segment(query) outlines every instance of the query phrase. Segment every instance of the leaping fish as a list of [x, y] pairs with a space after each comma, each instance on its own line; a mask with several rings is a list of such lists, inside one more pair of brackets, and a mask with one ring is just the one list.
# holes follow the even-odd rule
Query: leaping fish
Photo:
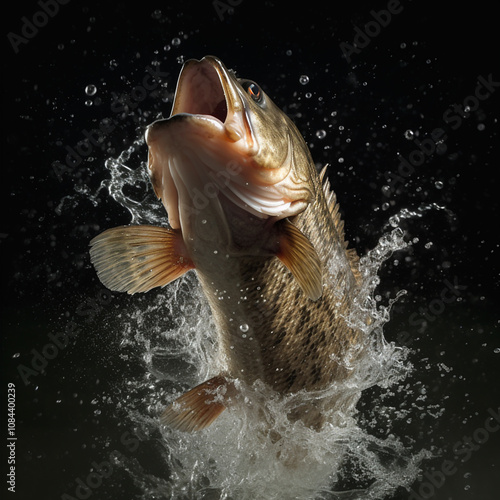
[[[348, 249], [336, 199], [323, 170], [319, 174], [304, 139], [290, 118], [276, 106], [258, 84], [251, 80], [239, 78], [216, 57], [207, 56], [199, 60], [188, 60], [181, 69], [170, 118], [156, 121], [147, 128], [148, 169], [154, 191], [167, 210], [169, 227], [133, 225], [106, 230], [91, 241], [91, 259], [103, 284], [110, 289], [133, 294], [164, 286], [194, 268], [212, 312], [227, 366], [225, 371], [185, 393], [167, 407], [161, 418], [161, 423], [183, 431], [199, 430], [211, 424], [237, 395], [236, 382], [251, 385], [258, 379], [280, 395], [320, 390], [348, 377], [347, 357], [363, 350], [362, 334], [347, 321], [361, 282], [358, 257], [354, 249]], [[299, 408], [290, 418], [301, 419], [310, 427], [321, 428], [323, 408], [319, 404]]]

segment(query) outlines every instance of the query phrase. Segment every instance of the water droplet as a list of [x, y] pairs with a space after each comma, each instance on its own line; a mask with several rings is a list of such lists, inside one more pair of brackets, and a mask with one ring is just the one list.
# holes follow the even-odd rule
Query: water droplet
[[86, 100], [85, 103], [86, 106], [92, 106], [93, 103], [92, 100]]
[[308, 92], [305, 94], [306, 99], [307, 98], [308, 99], [312, 97], [312, 93]]
[[299, 79], [299, 82], [303, 85], [305, 85], [309, 83], [309, 77], [306, 75], [301, 75]]
[[435, 184], [436, 189], [442, 189], [444, 184], [443, 183], [442, 181], [436, 181]]
[[477, 125], [477, 129], [480, 131], [481, 131], [485, 130], [485, 126], [484, 123], [480, 123]]
[[95, 95], [97, 91], [97, 87], [95, 85], [89, 84], [91, 85], [87, 85], [85, 89], [85, 93], [90, 96], [91, 96]]
[[241, 324], [239, 327], [240, 331], [245, 332], [247, 332], [249, 329], [249, 325], [247, 324]]
[[291, 51], [290, 49], [286, 51], [286, 55], [289, 56], [293, 55], [292, 54], [292, 49]]
[[316, 131], [316, 137], [319, 139], [324, 139], [326, 136], [326, 131], [323, 129], [319, 129], [321, 130]]
[[174, 46], [179, 46], [181, 42], [180, 38], [176, 37], [172, 39], [171, 44]]
[[493, 352], [496, 354], [499, 354], [500, 352], [500, 348], [495, 348]]
[[404, 42], [400, 44], [400, 48], [405, 49], [406, 47], [406, 42], [405, 44]]
[[397, 227], [400, 221], [399, 217], [396, 215], [395, 215], [389, 218], [389, 224], [393, 227]]
[[19, 351], [18, 353], [13, 354], [12, 357], [13, 359], [14, 357], [14, 359], [19, 357], [20, 355]]
[[202, 224], [206, 224], [207, 222], [206, 218], [205, 220], [204, 218], [201, 222]]
[[430, 249], [432, 247], [433, 243], [434, 242], [429, 242], [424, 245], [426, 249]]
[[157, 9], [159, 10], [155, 10], [152, 14], [152, 18], [155, 19], [161, 19], [162, 14], [161, 10]]
[[413, 139], [415, 135], [413, 131], [409, 129], [404, 132], [404, 136], [407, 140], [411, 140]]

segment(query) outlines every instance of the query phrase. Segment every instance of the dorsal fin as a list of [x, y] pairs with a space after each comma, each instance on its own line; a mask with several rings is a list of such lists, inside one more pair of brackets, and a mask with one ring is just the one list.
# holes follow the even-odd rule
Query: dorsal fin
[[362, 279], [359, 267], [359, 257], [355, 249], [347, 249], [348, 243], [345, 239], [344, 228], [344, 223], [341, 217], [335, 193], [332, 189], [328, 178], [326, 175], [327, 164], [321, 172], [320, 177], [323, 183], [323, 190], [328, 208], [332, 218], [334, 225], [341, 240], [344, 240], [346, 255], [350, 265], [351, 270], [357, 283], [360, 284]]
[[346, 253], [350, 266], [352, 272], [357, 284], [361, 284], [362, 280], [362, 277], [359, 266], [360, 259], [355, 248], [346, 249]]
[[326, 166], [321, 173], [323, 181], [323, 190], [327, 205], [336, 229], [339, 235], [342, 240], [344, 239], [344, 224], [341, 218], [338, 205], [336, 196], [334, 192], [331, 188], [329, 180], [325, 175]]
[[322, 169], [319, 174], [320, 180], [320, 182], [323, 182], [325, 176], [328, 168], [329, 166], [329, 164], [325, 164], [325, 165]]

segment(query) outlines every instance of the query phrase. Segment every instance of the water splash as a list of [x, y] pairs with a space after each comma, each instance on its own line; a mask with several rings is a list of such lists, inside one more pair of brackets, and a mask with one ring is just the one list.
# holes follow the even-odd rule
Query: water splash
[[165, 211], [150, 188], [150, 180], [145, 161], [134, 168], [128, 166], [130, 158], [138, 152], [143, 152], [144, 146], [144, 139], [138, 139], [129, 148], [125, 150], [116, 158], [108, 158], [105, 162], [105, 167], [110, 177], [103, 180], [98, 190], [90, 199], [96, 200], [102, 189], [107, 190], [110, 196], [120, 205], [128, 210], [131, 216], [131, 224], [142, 224], [165, 225], [166, 221]]
[[396, 214], [390, 217], [387, 223], [384, 227], [386, 230], [389, 226], [395, 228], [399, 227], [403, 220], [411, 219], [422, 218], [427, 212], [434, 211], [441, 211], [445, 213], [450, 219], [455, 219], [455, 214], [449, 209], [436, 203], [426, 203], [421, 205], [415, 210], [411, 210], [407, 208], [403, 208]]
[[[308, 499], [341, 500], [385, 498], [400, 488], [409, 488], [419, 473], [421, 462], [431, 454], [425, 450], [414, 450], [391, 432], [382, 437], [376, 431], [382, 423], [380, 418], [365, 416], [355, 408], [362, 391], [375, 387], [395, 392], [413, 370], [408, 358], [409, 349], [386, 341], [383, 326], [389, 321], [392, 305], [406, 292], [402, 290], [384, 304], [376, 296], [380, 269], [394, 253], [406, 249], [404, 233], [395, 220], [388, 224], [392, 229], [381, 237], [376, 247], [360, 259], [363, 283], [349, 321], [369, 338], [368, 354], [352, 364], [353, 376], [346, 382], [339, 382], [322, 391], [294, 394], [281, 399], [258, 381], [251, 388], [240, 387], [241, 393], [237, 403], [229, 409], [209, 428], [199, 433], [189, 434], [159, 428], [158, 417], [167, 403], [194, 385], [219, 373], [225, 361], [218, 356], [216, 334], [209, 307], [201, 292], [195, 274], [190, 272], [160, 292], [143, 297], [121, 315], [119, 329], [123, 348], [129, 348], [137, 362], [143, 365], [143, 375], [117, 388], [112, 398], [125, 402], [129, 421], [147, 436], [161, 445], [164, 475], [147, 473], [139, 460], [124, 461], [122, 465], [143, 493], [141, 498], [182, 499]], [[166, 224], [166, 214], [150, 189], [145, 164], [133, 169], [127, 166], [131, 157], [143, 144], [139, 141], [115, 159], [108, 159], [106, 164], [110, 177], [101, 184], [114, 200], [129, 211], [133, 223]], [[288, 421], [289, 409], [324, 398], [335, 398], [344, 401], [343, 411], [333, 411], [320, 432], [307, 427], [300, 421]], [[419, 217], [419, 212], [401, 211], [398, 220]], [[383, 415], [386, 408], [383, 398], [376, 402], [378, 416]], [[393, 418], [406, 419], [408, 414], [402, 411]], [[261, 404], [255, 404], [255, 393], [259, 395]], [[137, 191], [145, 185], [144, 192], [137, 196]], [[372, 318], [367, 326], [366, 317]]]

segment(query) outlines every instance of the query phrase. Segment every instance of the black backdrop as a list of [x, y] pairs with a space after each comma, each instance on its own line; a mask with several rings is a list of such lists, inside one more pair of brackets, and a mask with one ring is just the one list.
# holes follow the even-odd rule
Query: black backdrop
[[[87, 193], [94, 193], [107, 174], [103, 162], [129, 147], [155, 115], [169, 113], [171, 97], [182, 60], [214, 53], [243, 76], [256, 80], [294, 119], [310, 145], [317, 163], [331, 163], [330, 176], [344, 215], [348, 237], [363, 255], [387, 229], [388, 218], [406, 208], [414, 211], [423, 206], [445, 207], [427, 211], [421, 218], [404, 220], [400, 224], [415, 243], [395, 264], [384, 267], [381, 290], [389, 295], [404, 287], [409, 293], [395, 308], [385, 336], [414, 347], [415, 380], [428, 390], [430, 401], [446, 408], [442, 417], [403, 429], [425, 444], [444, 447], [443, 457], [453, 457], [452, 444], [481, 425], [490, 410], [498, 408], [498, 303], [498, 116], [500, 89], [500, 75], [497, 15], [487, 2], [436, 4], [432, 2], [353, 2], [345, 4], [242, 2], [150, 2], [138, 4], [107, 2], [16, 2], [5, 14], [3, 92], [4, 124], [1, 248], [4, 271], [2, 292], [3, 392], [7, 408], [7, 383], [16, 386], [16, 493], [18, 498], [56, 498], [75, 489], [75, 479], [88, 473], [90, 463], [103, 453], [102, 442], [119, 439], [121, 424], [111, 412], [97, 412], [93, 400], [142, 368], [117, 361], [117, 337], [112, 328], [96, 333], [102, 312], [112, 315], [87, 256], [88, 240], [101, 229], [130, 222], [129, 214], [101, 190], [92, 204]], [[431, 494], [436, 499], [492, 498], [498, 489], [499, 435], [492, 432], [467, 463]], [[41, 352], [51, 337], [76, 322], [79, 331], [41, 373], [22, 372], [21, 365], [33, 369], [33, 350]], [[133, 498], [137, 492], [124, 474], [93, 493], [93, 498]], [[446, 279], [455, 285], [458, 299], [442, 309], [438, 301]], [[446, 134], [445, 147], [428, 138], [437, 127]], [[128, 307], [129, 298], [113, 297], [113, 308]], [[391, 18], [376, 18], [370, 11], [393, 10]], [[490, 95], [472, 99], [480, 82]], [[351, 54], [348, 45], [357, 37], [359, 47]], [[432, 150], [419, 156], [419, 142]], [[414, 162], [402, 167], [399, 155]], [[300, 83], [301, 74], [310, 77], [306, 86]], [[86, 92], [87, 85], [96, 85], [97, 93]], [[437, 367], [441, 362], [452, 369], [449, 373]], [[472, 111], [452, 107], [470, 104]], [[409, 498], [403, 490], [397, 498]]]

